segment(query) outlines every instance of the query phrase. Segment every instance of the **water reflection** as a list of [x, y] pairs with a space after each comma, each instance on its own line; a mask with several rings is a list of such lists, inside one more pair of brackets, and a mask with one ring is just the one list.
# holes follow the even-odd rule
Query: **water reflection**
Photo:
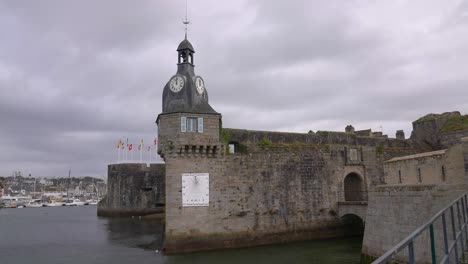
[[107, 238], [110, 243], [120, 245], [131, 247], [137, 247], [150, 250], [160, 250], [162, 246], [164, 234], [164, 221], [161, 219], [118, 218], [100, 218], [100, 221], [103, 221], [107, 232]]
[[0, 263], [43, 264], [66, 264], [100, 263], [104, 264], [113, 263], [164, 264], [179, 264], [188, 263], [192, 264], [245, 263], [266, 264], [295, 263], [359, 263], [362, 238], [357, 237], [312, 241], [248, 248], [202, 252], [171, 256], [166, 256], [154, 251], [162, 246], [164, 230], [163, 220], [159, 219], [144, 220], [124, 218], [96, 218], [96, 208], [84, 206], [73, 208], [0, 209]]

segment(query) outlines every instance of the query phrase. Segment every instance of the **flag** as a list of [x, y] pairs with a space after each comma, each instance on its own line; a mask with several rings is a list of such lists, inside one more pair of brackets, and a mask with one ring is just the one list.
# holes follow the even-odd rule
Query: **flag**
[[119, 139], [117, 146], [117, 147], [119, 150], [122, 144], [122, 141]]
[[128, 148], [129, 148], [129, 151], [131, 151], [133, 147], [133, 145], [131, 143]]
[[141, 144], [138, 145], [138, 150], [141, 150]]
[[148, 146], [147, 149], [147, 151], [150, 151], [151, 147], [152, 146]]
[[126, 140], [127, 148], [129, 145], [128, 140], [128, 136]]
[[155, 138], [154, 141], [154, 145], [157, 145], [157, 138]]

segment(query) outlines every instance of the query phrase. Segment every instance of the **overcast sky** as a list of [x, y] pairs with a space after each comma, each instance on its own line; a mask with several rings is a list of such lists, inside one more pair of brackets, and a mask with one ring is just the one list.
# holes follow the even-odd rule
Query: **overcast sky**
[[[468, 1], [421, 0], [401, 1], [312, 1], [308, 0], [246, 1], [189, 0], [189, 39], [195, 47], [195, 72], [203, 77], [210, 95], [210, 104], [222, 114], [224, 127], [302, 132], [322, 130], [344, 131], [346, 125], [351, 124], [357, 129], [382, 130], [393, 138], [397, 129], [404, 129], [408, 137], [411, 131], [411, 122], [426, 114], [457, 110], [468, 113]], [[114, 0], [102, 1], [23, 1], [5, 0], [0, 2], [0, 176], [6, 176], [17, 170], [36, 176], [66, 176], [70, 167], [73, 175], [105, 176], [108, 163], [117, 160], [116, 144], [118, 140], [128, 138], [136, 145], [142, 137], [149, 144], [158, 130], [154, 122], [161, 109], [162, 88], [176, 71], [177, 46], [184, 36], [185, 0], [119, 1]]]

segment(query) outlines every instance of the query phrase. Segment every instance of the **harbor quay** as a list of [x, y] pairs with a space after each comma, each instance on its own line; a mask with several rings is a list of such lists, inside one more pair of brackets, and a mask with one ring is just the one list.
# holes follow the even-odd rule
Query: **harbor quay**
[[0, 207], [5, 208], [27, 208], [46, 207], [67, 206], [90, 205], [96, 205], [107, 194], [107, 185], [104, 180], [90, 177], [65, 177], [61, 178], [31, 177], [32, 176], [24, 177], [20, 171], [15, 171], [11, 176], [5, 177], [0, 177]]

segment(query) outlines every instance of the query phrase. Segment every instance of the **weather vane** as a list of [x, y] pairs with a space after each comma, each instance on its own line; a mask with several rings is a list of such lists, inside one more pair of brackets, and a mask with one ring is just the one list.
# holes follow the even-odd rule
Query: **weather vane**
[[188, 25], [190, 24], [190, 20], [189, 22], [187, 12], [188, 7], [187, 9], [188, 3], [187, 5], [187, 0], [186, 1], [186, 8], [185, 21], [183, 21], [183, 23], [185, 26], [185, 36], [186, 40], [187, 38]]

